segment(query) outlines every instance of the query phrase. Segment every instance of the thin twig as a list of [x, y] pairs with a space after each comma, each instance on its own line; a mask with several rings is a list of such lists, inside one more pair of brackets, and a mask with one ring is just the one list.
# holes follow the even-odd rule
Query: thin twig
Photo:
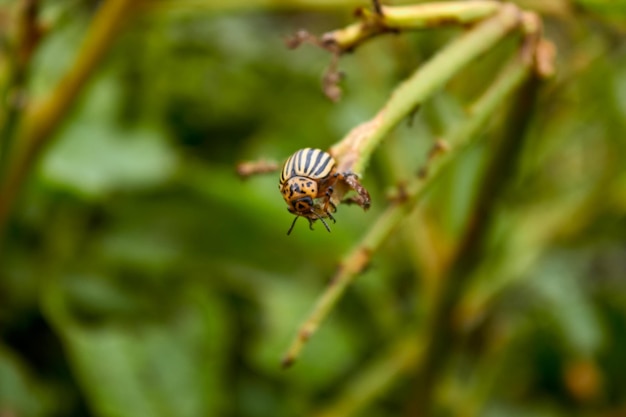
[[262, 174], [266, 174], [275, 172], [279, 169], [280, 165], [275, 161], [266, 160], [262, 159], [257, 161], [247, 161], [237, 164], [236, 169], [237, 173], [241, 178], [245, 179], [251, 176]]
[[427, 155], [427, 159], [424, 165], [418, 172], [418, 178], [424, 179], [429, 175], [429, 169], [430, 165], [435, 158], [444, 152], [450, 151], [450, 144], [446, 141], [442, 139], [438, 139], [433, 146]]
[[481, 21], [499, 11], [503, 4], [496, 1], [484, 0], [483, 1], [461, 2], [439, 2], [405, 6], [380, 6], [380, 11], [364, 9], [358, 9], [359, 21], [342, 29], [335, 30], [322, 36], [321, 40], [323, 44], [336, 46], [342, 52], [350, 51], [372, 37], [385, 33], [410, 30], [415, 30], [452, 25], [456, 26], [469, 24]]
[[441, 171], [453, 161], [455, 157], [473, 138], [478, 130], [483, 126], [511, 92], [520, 85], [530, 72], [530, 67], [516, 57], [506, 67], [494, 83], [470, 108], [468, 119], [448, 135], [445, 140], [454, 147], [449, 151], [430, 161], [428, 176], [425, 180], [416, 176], [405, 189], [404, 198], [395, 200], [380, 216], [361, 241], [343, 260], [335, 275], [307, 318], [301, 326], [283, 358], [282, 363], [284, 367], [290, 366], [297, 358], [306, 343], [329, 313], [350, 283], [368, 265], [372, 253], [376, 251], [393, 230], [414, 207], [426, 190], [434, 181]]

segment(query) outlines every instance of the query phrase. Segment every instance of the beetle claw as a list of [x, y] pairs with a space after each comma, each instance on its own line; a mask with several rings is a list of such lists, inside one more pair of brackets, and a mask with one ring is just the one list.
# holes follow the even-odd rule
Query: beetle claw
[[351, 198], [350, 197], [350, 201], [357, 204], [366, 210], [370, 207], [371, 199], [369, 194], [367, 190], [362, 186], [358, 180], [358, 176], [352, 172], [348, 172], [343, 174], [343, 179], [358, 195]]

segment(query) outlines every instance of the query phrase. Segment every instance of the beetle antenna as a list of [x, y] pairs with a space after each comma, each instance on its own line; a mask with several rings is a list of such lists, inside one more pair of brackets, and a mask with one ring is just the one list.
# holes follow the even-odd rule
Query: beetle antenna
[[295, 216], [294, 220], [291, 225], [291, 226], [288, 231], [287, 234], [287, 235], [291, 235], [290, 234], [293, 229], [296, 222], [300, 216]]

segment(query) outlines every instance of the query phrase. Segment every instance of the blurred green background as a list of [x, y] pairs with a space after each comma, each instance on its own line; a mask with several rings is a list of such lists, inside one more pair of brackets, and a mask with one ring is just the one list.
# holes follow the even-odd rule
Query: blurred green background
[[[318, 34], [352, 23], [354, 7], [370, 5], [364, 1], [315, 2], [178, 0], [148, 2], [127, 25], [95, 72], [30, 175], [6, 227], [0, 262], [0, 417], [61, 416], [309, 416], [331, 407], [337, 416], [349, 415], [331, 404], [362, 402], [358, 416], [399, 416], [411, 409], [413, 365], [394, 373], [385, 388], [370, 396], [359, 382], [392, 356], [396, 342], [419, 339], [438, 275], [468, 223], [491, 151], [490, 138], [506, 127], [505, 111], [495, 114], [482, 142], [464, 152], [373, 259], [370, 268], [356, 280], [292, 369], [280, 370], [280, 356], [340, 262], [388, 204], [389, 190], [418, 171], [434, 141], [460, 121], [465, 106], [488, 85], [517, 44], [509, 40], [466, 69], [420, 109], [412, 122], [403, 124], [378, 149], [362, 181], [372, 194], [372, 209], [365, 213], [357, 207], [340, 206], [330, 234], [319, 223], [312, 233], [303, 220], [286, 236], [292, 217], [278, 191], [276, 174], [241, 180], [234, 174], [237, 162], [264, 158], [281, 161], [301, 147], [328, 148], [356, 125], [372, 117], [398, 83], [463, 30], [452, 28], [380, 37], [342, 58], [344, 98], [336, 104], [323, 97], [319, 80], [330, 59], [328, 53], [308, 45], [290, 52], [283, 39], [301, 27]], [[626, 5], [623, 1], [580, 0], [526, 1], [517, 3], [543, 15], [547, 37], [557, 46], [557, 75], [543, 86], [516, 171], [489, 219], [488, 244], [459, 306], [462, 342], [450, 350], [435, 391], [438, 416], [626, 416]], [[45, 96], [70, 67], [100, 2], [92, 0], [42, 0], [39, 19], [48, 29], [32, 57], [26, 82], [27, 97]], [[11, 68], [15, 0], [0, 2], [1, 70]]]

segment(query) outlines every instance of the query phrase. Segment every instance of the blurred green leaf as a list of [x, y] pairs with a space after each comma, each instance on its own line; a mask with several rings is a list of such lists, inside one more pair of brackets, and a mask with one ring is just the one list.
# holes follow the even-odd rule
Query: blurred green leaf
[[585, 290], [577, 273], [584, 264], [576, 264], [574, 260], [568, 259], [560, 262], [556, 260], [547, 262], [533, 274], [532, 280], [527, 281], [534, 293], [538, 297], [541, 313], [551, 320], [555, 330], [564, 340], [564, 344], [574, 353], [584, 356], [590, 356], [598, 353], [603, 344], [602, 324], [592, 304], [585, 296]]
[[[305, 145], [326, 148], [379, 110], [393, 88], [466, 28], [385, 35], [340, 58], [344, 99], [331, 104], [321, 93], [320, 79], [332, 56], [308, 44], [294, 51], [284, 47], [284, 37], [303, 27], [317, 35], [353, 22], [352, 5], [228, 3], [193, 1], [146, 4], [120, 37], [64, 119], [15, 209], [0, 250], [0, 413], [18, 416], [306, 416], [331, 404], [362, 405], [362, 416], [382, 417], [406, 414], [414, 399], [415, 367], [390, 371], [385, 389], [351, 390], [383, 356], [392, 339], [426, 345], [430, 329], [425, 325], [461, 238], [476, 219], [488, 227], [482, 253], [468, 273], [458, 314], [450, 319], [458, 333], [445, 347], [449, 360], [439, 376], [436, 415], [524, 416], [621, 415], [626, 397], [623, 358], [626, 322], [624, 237], [626, 233], [626, 55], [623, 45], [625, 1], [522, 2], [544, 13], [545, 36], [557, 46], [557, 76], [544, 84], [519, 165], [488, 219], [472, 211], [497, 129], [508, 124], [503, 110], [495, 113], [480, 145], [467, 150], [431, 190], [423, 203], [372, 258], [368, 270], [350, 287], [295, 368], [279, 369], [281, 354], [343, 258], [389, 205], [388, 194], [417, 174], [434, 142], [467, 115], [467, 104], [491, 82], [504, 58], [520, 45], [515, 35], [468, 67], [384, 141], [362, 178], [373, 200], [371, 211], [340, 205], [331, 232], [299, 222], [290, 237], [285, 234], [293, 219], [277, 189], [278, 173], [242, 180], [235, 175], [235, 165], [242, 160], [264, 158], [280, 162]], [[40, 1], [46, 33], [31, 62], [23, 104], [37, 103], [66, 73], [97, 8], [93, 0]], [[598, 396], [580, 397], [566, 376], [568, 362], [583, 357], [596, 367]], [[0, 41], [16, 21], [6, 8], [23, 2], [0, 1]], [[4, 43], [0, 50], [2, 81], [13, 56]]]
[[56, 187], [76, 193], [89, 199], [100, 198], [116, 190], [127, 190], [154, 186], [171, 177], [176, 167], [177, 157], [160, 130], [149, 126], [126, 127], [116, 122], [116, 108], [121, 92], [121, 86], [111, 78], [103, 76], [91, 88], [92, 94], [85, 98], [72, 123], [62, 131], [60, 140], [46, 156], [41, 166], [41, 175], [44, 180]]
[[29, 417], [37, 417], [50, 415], [55, 412], [55, 402], [52, 391], [37, 380], [32, 371], [28, 369], [28, 365], [5, 346], [0, 343], [0, 413], [10, 415]]
[[164, 416], [178, 415], [183, 416], [218, 415], [223, 404], [222, 365], [219, 357], [226, 341], [223, 324], [213, 319], [214, 314], [220, 314], [219, 309], [210, 298], [199, 294], [189, 294], [187, 307], [174, 316], [165, 318], [159, 322], [103, 324], [96, 327], [77, 325], [68, 321], [66, 314], [52, 308], [52, 319], [62, 335], [73, 368], [85, 391], [90, 407], [98, 416], [134, 416], [141, 415]]

